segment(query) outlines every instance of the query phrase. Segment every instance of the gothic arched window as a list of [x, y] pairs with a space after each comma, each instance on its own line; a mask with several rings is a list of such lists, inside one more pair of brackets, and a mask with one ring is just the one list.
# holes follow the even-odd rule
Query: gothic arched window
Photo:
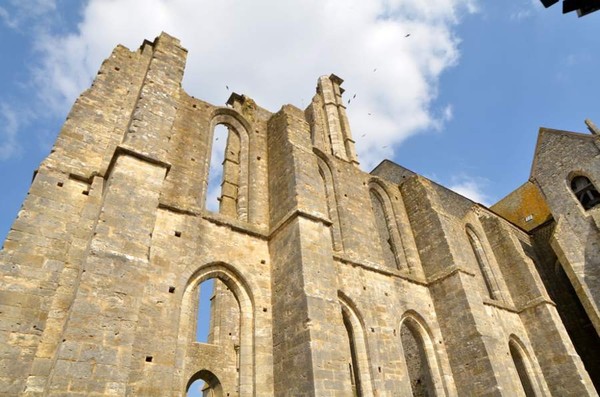
[[400, 268], [400, 264], [396, 253], [396, 249], [391, 222], [393, 221], [385, 205], [384, 199], [379, 191], [371, 187], [370, 192], [371, 203], [375, 219], [375, 224], [379, 235], [385, 263], [389, 268]]
[[480, 269], [488, 294], [491, 299], [500, 299], [500, 289], [490, 265], [485, 251], [479, 238], [472, 228], [469, 224], [466, 228], [466, 232], [474, 254]]
[[578, 175], [571, 179], [571, 188], [573, 192], [585, 210], [588, 210], [597, 205], [600, 204], [600, 194], [590, 179], [582, 175]]

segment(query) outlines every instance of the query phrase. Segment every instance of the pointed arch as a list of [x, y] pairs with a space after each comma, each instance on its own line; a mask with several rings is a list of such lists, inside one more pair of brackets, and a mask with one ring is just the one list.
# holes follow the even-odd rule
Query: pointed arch
[[223, 397], [223, 391], [222, 386], [217, 376], [210, 371], [203, 369], [193, 374], [190, 378], [186, 386], [186, 393], [189, 392], [190, 388], [194, 382], [200, 380], [204, 381], [206, 387], [210, 392], [205, 394], [209, 397]]
[[366, 336], [364, 322], [350, 299], [338, 290], [338, 297], [341, 309], [343, 321], [347, 332], [350, 345], [352, 366], [351, 367], [352, 374], [355, 380], [356, 392], [356, 396], [369, 397], [374, 395], [373, 387], [370, 369], [370, 362], [366, 340]]
[[[188, 380], [200, 370], [209, 371], [218, 376], [222, 383], [226, 377], [221, 375], [223, 371], [212, 360], [198, 361], [196, 357], [203, 357], [215, 355], [215, 348], [211, 345], [195, 343], [195, 330], [196, 320], [195, 305], [197, 288], [203, 281], [213, 278], [220, 280], [234, 295], [239, 305], [240, 313], [240, 327], [238, 365], [239, 369], [238, 380], [239, 396], [253, 396], [255, 371], [254, 364], [254, 303], [250, 288], [245, 280], [231, 265], [221, 262], [213, 262], [199, 267], [194, 271], [186, 272], [190, 275], [186, 282], [182, 298], [177, 346], [177, 357], [184, 358], [178, 362], [178, 369], [175, 376], [184, 376], [180, 380], [182, 390], [186, 390]], [[198, 351], [205, 351], [209, 354], [197, 354]]]
[[[444, 381], [442, 370], [432, 335], [424, 320], [419, 314], [414, 311], [410, 310], [403, 315], [400, 321], [400, 335], [402, 350], [410, 379], [413, 396], [445, 396], [449, 395], [447, 386]], [[408, 343], [414, 344], [408, 347]]]
[[404, 250], [404, 246], [399, 231], [394, 210], [387, 190], [375, 179], [371, 179], [368, 185], [372, 208], [379, 237], [385, 261], [388, 266], [393, 268], [407, 270], [408, 266]]
[[490, 298], [496, 300], [502, 300], [502, 295], [501, 290], [494, 271], [490, 265], [486, 252], [477, 233], [475, 231], [473, 226], [467, 223], [465, 229], [468, 239], [482, 275], [486, 289]]
[[211, 158], [214, 154], [212, 145], [215, 128], [219, 125], [224, 125], [228, 130], [223, 166], [223, 177], [221, 185], [220, 202], [220, 212], [246, 222], [251, 221], [251, 216], [249, 208], [251, 184], [253, 170], [250, 166], [250, 157], [251, 133], [251, 126], [238, 112], [230, 108], [218, 108], [212, 113], [209, 129], [210, 133], [208, 137], [208, 149], [205, 164], [205, 180], [202, 193], [205, 203], [208, 193], [208, 179]]
[[538, 397], [543, 395], [541, 386], [537, 372], [534, 367], [530, 356], [524, 344], [516, 335], [512, 334], [509, 338], [508, 345], [510, 354], [516, 370], [519, 379], [519, 383], [522, 387], [525, 397]]
[[328, 159], [317, 149], [313, 150], [317, 156], [317, 160], [319, 171], [324, 189], [328, 215], [332, 223], [331, 228], [332, 242], [334, 251], [343, 251], [343, 240], [337, 202], [338, 203], [336, 192], [334, 179]]

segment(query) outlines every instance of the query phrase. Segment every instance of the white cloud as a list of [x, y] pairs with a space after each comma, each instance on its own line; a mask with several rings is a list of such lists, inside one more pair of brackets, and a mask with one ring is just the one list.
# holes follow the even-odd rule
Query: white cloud
[[184, 87], [188, 93], [216, 104], [223, 103], [229, 95], [226, 85], [236, 92], [251, 96], [260, 105], [274, 111], [286, 103], [304, 106], [310, 102], [318, 76], [333, 72], [345, 79], [346, 92], [358, 95], [347, 108], [363, 169], [369, 169], [385, 157], [393, 156], [393, 147], [411, 135], [427, 129], [440, 129], [451, 116], [450, 104], [438, 109], [432, 109], [440, 74], [458, 61], [458, 39], [453, 30], [463, 14], [476, 11], [476, 0], [370, 0], [292, 0], [283, 2], [272, 0], [240, 1], [155, 0], [89, 0], [77, 32], [66, 35], [40, 35], [38, 45], [42, 60], [34, 76], [42, 98], [49, 107], [64, 114], [81, 91], [88, 87], [101, 62], [118, 42], [135, 50], [145, 38], [152, 39], [163, 30], [177, 37], [189, 51]]
[[20, 147], [17, 141], [17, 133], [19, 129], [19, 116], [15, 110], [8, 104], [0, 101], [0, 160], [6, 160], [19, 154], [20, 152]]
[[209, 166], [210, 167], [208, 185], [208, 189], [206, 203], [206, 208], [217, 213], [220, 205], [218, 199], [221, 195], [221, 185], [223, 178], [223, 162], [225, 154], [225, 150], [228, 134], [228, 129], [223, 125], [217, 125], [215, 129], [212, 146], [212, 155]]
[[30, 27], [32, 20], [37, 20], [36, 24], [40, 23], [39, 19], [45, 16], [56, 9], [56, 0], [9, 0], [4, 6], [0, 7], [0, 20], [4, 22], [10, 29], [19, 29], [25, 27]]
[[461, 195], [468, 198], [473, 201], [488, 206], [492, 204], [491, 199], [492, 199], [489, 195], [485, 193], [484, 189], [488, 184], [488, 180], [484, 178], [470, 176], [462, 174], [463, 175], [456, 176], [452, 178], [452, 182], [448, 188]]

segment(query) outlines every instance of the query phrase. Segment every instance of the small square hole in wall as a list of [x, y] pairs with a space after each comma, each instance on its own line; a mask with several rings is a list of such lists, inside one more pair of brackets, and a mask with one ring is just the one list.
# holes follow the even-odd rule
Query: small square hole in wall
[[153, 356], [146, 356], [145, 361], [148, 362], [152, 362], [153, 360]]
[[85, 190], [87, 191], [82, 191], [82, 194], [88, 196], [89, 195], [89, 191]]
[[59, 187], [63, 187], [64, 185], [64, 183], [62, 182], [58, 182], [57, 185]]
[[170, 286], [168, 290], [170, 292], [168, 293], [173, 293], [175, 292], [175, 288], [174, 286]]
[[181, 232], [179, 231], [175, 231], [174, 233], [175, 237], [181, 237]]

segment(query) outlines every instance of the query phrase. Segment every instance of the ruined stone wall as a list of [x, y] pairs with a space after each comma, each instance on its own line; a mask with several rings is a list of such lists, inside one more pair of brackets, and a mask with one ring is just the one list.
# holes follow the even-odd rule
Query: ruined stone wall
[[[315, 98], [305, 111], [286, 105], [273, 115], [245, 96], [233, 94], [226, 106], [215, 106], [189, 96], [180, 87], [186, 53], [177, 40], [164, 34], [134, 53], [119, 46], [103, 66], [94, 84], [75, 104], [51, 154], [41, 165], [29, 194], [1, 252], [0, 395], [182, 396], [193, 381], [203, 379], [219, 396], [374, 396], [421, 395], [452, 396], [597, 395], [531, 260], [520, 242], [531, 243], [529, 236], [490, 211], [418, 175], [388, 164], [379, 176], [359, 170], [338, 76], [320, 77]], [[213, 130], [221, 123], [235, 133], [235, 156], [229, 159], [222, 195], [229, 202], [216, 213], [205, 209]], [[211, 278], [218, 279], [213, 308], [213, 330], [209, 343], [196, 343], [198, 285]]]

